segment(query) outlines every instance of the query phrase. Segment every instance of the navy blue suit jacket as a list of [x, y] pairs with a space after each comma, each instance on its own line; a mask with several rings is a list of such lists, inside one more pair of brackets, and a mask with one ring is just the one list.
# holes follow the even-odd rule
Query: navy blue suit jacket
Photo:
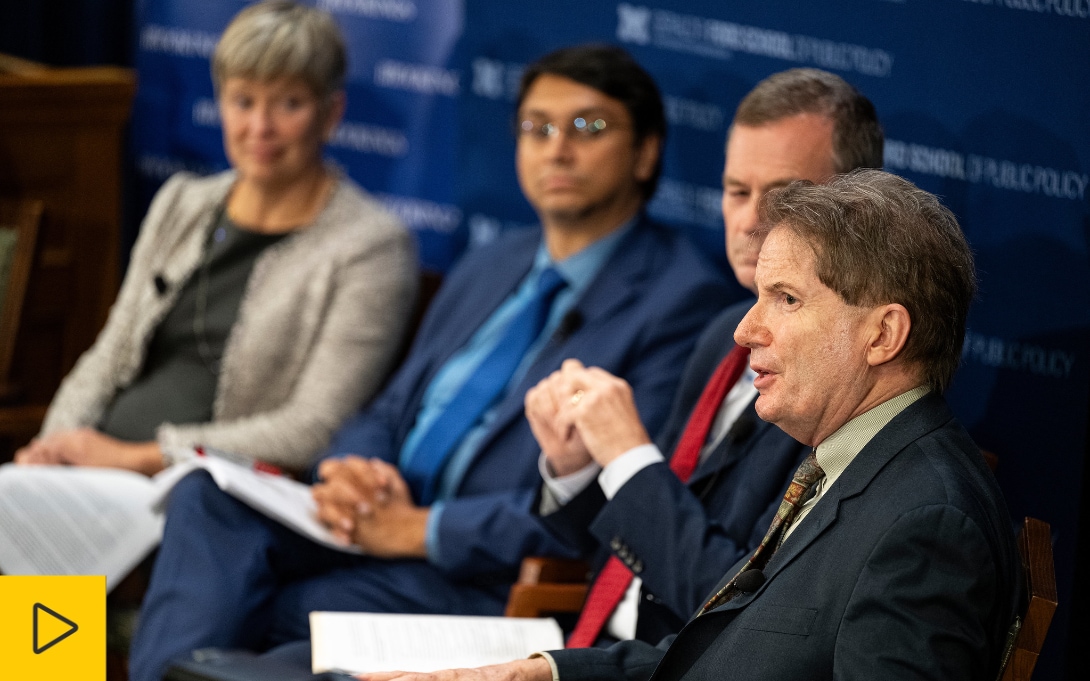
[[[543, 348], [520, 383], [497, 405], [495, 418], [454, 498], [446, 501], [439, 528], [439, 554], [428, 559], [450, 577], [457, 579], [515, 570], [523, 556], [533, 554], [570, 555], [570, 550], [544, 530], [530, 509], [540, 482], [536, 462], [540, 451], [522, 411], [525, 392], [571, 357], [607, 369], [632, 383], [641, 416], [653, 432], [663, 425], [682, 367], [702, 327], [727, 303], [725, 280], [682, 235], [642, 218], [620, 244], [568, 316], [579, 320], [558, 331]], [[425, 389], [443, 364], [460, 349], [528, 273], [542, 236], [537, 229], [505, 233], [493, 244], [468, 252], [447, 278], [430, 307], [407, 358], [378, 399], [338, 432], [330, 448], [330, 455], [354, 453], [396, 463], [399, 451], [417, 416]]]
[[[682, 483], [664, 462], [649, 466], [630, 479], [608, 503], [596, 483], [544, 520], [552, 529], [585, 552], [591, 552], [600, 567], [612, 552], [643, 580], [636, 638], [654, 644], [667, 635], [678, 631], [728, 567], [756, 548], [765, 534], [789, 482], [808, 450], [775, 426], [758, 418], [751, 403], [728, 435], [698, 467], [687, 485]], [[723, 311], [706, 329], [688, 363], [669, 418], [657, 442], [663, 453], [673, 452], [702, 391], [723, 358], [734, 347], [733, 332], [753, 301], [748, 299]]]
[[[995, 678], [1006, 632], [1018, 608], [1021, 579], [1011, 522], [999, 489], [981, 454], [938, 395], [928, 394], [899, 414], [869, 442], [774, 555], [764, 572], [768, 580], [760, 587], [690, 621], [677, 637], [665, 638], [656, 648], [639, 641], [621, 642], [608, 649], [554, 651], [562, 681], [609, 679], [632, 681], [678, 679], [951, 679], [982, 680]], [[718, 588], [741, 566], [726, 569]]]

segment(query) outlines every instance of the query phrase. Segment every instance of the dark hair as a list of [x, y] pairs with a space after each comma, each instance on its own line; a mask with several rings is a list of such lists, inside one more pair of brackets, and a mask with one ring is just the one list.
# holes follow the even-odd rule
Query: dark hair
[[560, 76], [590, 87], [624, 104], [633, 122], [636, 144], [640, 143], [651, 134], [660, 139], [660, 154], [650, 178], [641, 184], [641, 190], [646, 202], [654, 195], [661, 172], [662, 159], [661, 146], [665, 139], [667, 127], [662, 98], [658, 88], [652, 77], [622, 48], [606, 44], [586, 44], [559, 49], [544, 56], [527, 66], [522, 75], [516, 103], [516, 111], [520, 108], [532, 84], [542, 75]]
[[748, 126], [759, 126], [802, 113], [820, 114], [829, 118], [834, 123], [833, 140], [834, 165], [836, 172], [843, 173], [859, 168], [882, 168], [884, 136], [873, 104], [855, 88], [837, 75], [822, 70], [810, 68], [796, 68], [774, 74], [761, 81], [743, 98], [736, 111], [733, 123]]
[[817, 278], [850, 305], [865, 306], [899, 303], [907, 309], [912, 324], [902, 357], [919, 368], [921, 377], [933, 389], [941, 393], [950, 383], [960, 359], [968, 311], [977, 286], [972, 253], [953, 213], [939, 203], [936, 197], [900, 177], [879, 170], [863, 169], [837, 176], [824, 185], [800, 180], [764, 195], [759, 208], [760, 231], [766, 234], [775, 229], [787, 229], [813, 248]]

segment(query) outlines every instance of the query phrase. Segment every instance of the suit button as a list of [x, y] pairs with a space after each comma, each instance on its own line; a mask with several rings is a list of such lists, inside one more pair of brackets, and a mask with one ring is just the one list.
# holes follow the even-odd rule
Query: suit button
[[634, 574], [641, 574], [643, 567], [642, 561], [636, 559], [631, 566], [631, 568]]
[[623, 545], [618, 537], [613, 537], [610, 542], [610, 548], [614, 551], [619, 551]]

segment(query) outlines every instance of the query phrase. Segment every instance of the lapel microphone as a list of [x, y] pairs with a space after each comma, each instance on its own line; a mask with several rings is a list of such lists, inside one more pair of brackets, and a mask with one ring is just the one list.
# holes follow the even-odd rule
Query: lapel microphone
[[580, 311], [576, 309], [571, 309], [562, 317], [553, 336], [557, 342], [561, 342], [565, 341], [583, 325], [584, 319]]
[[[730, 449], [723, 449], [724, 445], [731, 447], [739, 446], [749, 439], [755, 431], [757, 426], [752, 414], [743, 411], [737, 418], [714, 452], [709, 456], [725, 457]], [[721, 460], [709, 478], [700, 489], [697, 498], [702, 501], [710, 492], [717, 482], [723, 467]]]
[[766, 577], [760, 569], [752, 568], [743, 572], [736, 577], [734, 582], [737, 589], [743, 593], [750, 593], [754, 592], [762, 586], [766, 582]]
[[756, 428], [756, 424], [751, 414], [743, 412], [736, 420], [727, 433], [726, 437], [734, 445], [738, 445], [744, 443], [752, 435]]
[[154, 274], [153, 283], [158, 295], [162, 296], [168, 291], [169, 286], [166, 280], [161, 273]]

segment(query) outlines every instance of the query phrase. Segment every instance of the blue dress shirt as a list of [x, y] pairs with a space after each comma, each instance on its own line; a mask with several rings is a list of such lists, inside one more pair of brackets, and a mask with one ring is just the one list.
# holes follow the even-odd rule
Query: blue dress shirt
[[[536, 285], [542, 271], [551, 266], [556, 268], [568, 284], [556, 295], [545, 328], [523, 358], [508, 384], [508, 388], [518, 384], [540, 351], [610, 257], [621, 240], [635, 224], [634, 219], [564, 260], [554, 263], [543, 242], [539, 247], [532, 267], [516, 289], [489, 317], [465, 346], [451, 357], [438, 372], [427, 388], [415, 424], [402, 445], [399, 464], [403, 467], [419, 441], [484, 359], [490, 354], [503, 336], [509, 321], [533, 298]], [[438, 561], [438, 530], [444, 500], [453, 496], [495, 417], [495, 409], [489, 409], [458, 445], [449, 458], [440, 479], [435, 503], [431, 506], [427, 526], [426, 543], [429, 560]]]

